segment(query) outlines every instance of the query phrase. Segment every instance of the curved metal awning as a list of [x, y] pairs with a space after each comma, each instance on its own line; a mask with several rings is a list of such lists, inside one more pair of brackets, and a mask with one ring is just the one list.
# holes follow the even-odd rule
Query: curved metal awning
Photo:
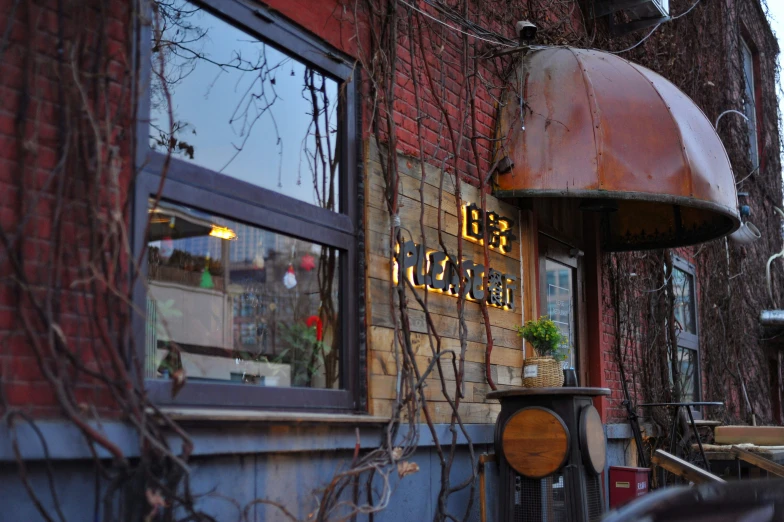
[[508, 155], [512, 168], [496, 176], [495, 194], [499, 197], [558, 197], [581, 198], [581, 210], [603, 212], [604, 248], [614, 251], [672, 247], [694, 244], [724, 236], [738, 228], [739, 220], [734, 176], [725, 150], [711, 123], [690, 98], [663, 77], [641, 66], [604, 52], [569, 48], [554, 48], [529, 52], [519, 67], [520, 87], [507, 93], [498, 128], [503, 137], [501, 154]]

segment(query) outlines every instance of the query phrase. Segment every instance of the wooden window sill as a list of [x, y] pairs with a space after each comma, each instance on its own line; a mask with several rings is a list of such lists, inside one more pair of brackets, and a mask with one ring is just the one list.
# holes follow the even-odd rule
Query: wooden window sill
[[159, 409], [173, 420], [178, 422], [191, 421], [220, 421], [281, 423], [292, 424], [328, 424], [351, 425], [382, 425], [388, 423], [390, 419], [386, 417], [357, 414], [309, 413], [274, 411], [262, 411], [242, 409], [205, 408], [164, 407]]

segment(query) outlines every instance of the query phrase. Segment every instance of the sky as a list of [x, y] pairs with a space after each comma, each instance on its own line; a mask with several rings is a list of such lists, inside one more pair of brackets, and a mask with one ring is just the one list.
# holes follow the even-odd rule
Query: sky
[[[175, 121], [185, 125], [176, 135], [181, 141], [193, 146], [192, 155], [178, 154], [179, 158], [253, 184], [315, 205], [319, 205], [309, 161], [303, 159], [314, 153], [316, 140], [313, 136], [313, 104], [304, 88], [306, 68], [302, 63], [257, 40], [205, 11], [193, 11], [179, 18], [182, 24], [171, 23], [164, 32], [163, 39], [183, 44], [172, 46], [173, 52], [167, 56], [170, 98]], [[168, 102], [153, 103], [150, 121], [165, 129], [169, 128]], [[326, 92], [330, 103], [329, 128], [336, 126], [337, 81], [326, 79]], [[323, 139], [323, 147], [334, 149], [336, 136], [330, 132], [329, 140]], [[324, 118], [319, 116], [320, 132], [326, 137]], [[315, 84], [320, 87], [321, 75], [316, 75]], [[263, 139], [275, 135], [277, 140]], [[323, 108], [323, 97], [318, 98]], [[319, 179], [323, 169], [318, 168]]]

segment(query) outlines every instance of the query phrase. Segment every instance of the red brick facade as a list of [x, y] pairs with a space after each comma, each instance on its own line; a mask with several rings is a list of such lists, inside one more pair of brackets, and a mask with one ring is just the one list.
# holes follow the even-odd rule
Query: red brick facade
[[[5, 27], [12, 12], [15, 16], [8, 48], [3, 50], [0, 68], [0, 225], [10, 241], [20, 241], [19, 260], [30, 284], [42, 298], [54, 276], [61, 306], [54, 312], [59, 331], [39, 330], [40, 338], [61, 334], [70, 346], [79, 348], [83, 363], [97, 371], [107, 371], [104, 364], [94, 360], [94, 345], [120, 333], [112, 330], [114, 322], [106, 315], [118, 312], [118, 301], [93, 302], [105, 293], [105, 282], [91, 280], [84, 266], [90, 262], [116, 263], [121, 272], [128, 258], [101, 260], [101, 249], [87, 224], [99, 219], [111, 222], [111, 212], [120, 209], [127, 214], [133, 149], [127, 138], [132, 120], [128, 75], [133, 65], [133, 24], [127, 1], [107, 1], [107, 25], [93, 32], [82, 30], [98, 20], [97, 5], [65, 14], [64, 26], [60, 27], [54, 1], [45, 6], [24, 2], [15, 10], [0, 9], [0, 27]], [[461, 177], [477, 187], [490, 168], [496, 127], [497, 101], [507, 86], [501, 78], [513, 67], [511, 58], [475, 59], [466, 64], [464, 48], [470, 40], [473, 49], [490, 50], [450, 25], [433, 24], [426, 30], [438, 35], [425, 50], [429, 63], [423, 65], [419, 48], [412, 63], [408, 31], [421, 31], [422, 27], [399, 26], [394, 114], [398, 152], [419, 158], [421, 134], [423, 159], [434, 166], [455, 164]], [[59, 415], [54, 389], [41, 374], [39, 361], [23, 326], [26, 319], [34, 327], [42, 328], [31, 303], [17, 292], [8, 248], [0, 247], [0, 364], [4, 394], [9, 405], [29, 407], [38, 415]], [[79, 103], [81, 93], [70, 87], [64, 91], [60, 75], [72, 75], [70, 67], [59, 60], [60, 31], [63, 35], [66, 54], [76, 48], [83, 73], [97, 66], [108, 75], [106, 85], [85, 85], [92, 115], [99, 123], [110, 117], [109, 127], [98, 132], [111, 145], [104, 153], [118, 154], [114, 161], [105, 161], [118, 171], [101, 173], [98, 184], [67, 163], [70, 179], [61, 187], [49, 180], [56, 168], [60, 149], [67, 143], [76, 155], [83, 142], [73, 134], [65, 139], [59, 127], [63, 111], [68, 122], [82, 122], [77, 131], [81, 137], [94, 131]], [[360, 62], [371, 47], [368, 22], [360, 10], [357, 21], [350, 1], [270, 0], [267, 5]], [[603, 406], [605, 420], [618, 423], [625, 418], [619, 371], [615, 356], [615, 311], [608, 305], [600, 314], [599, 342], [589, 346], [589, 356], [601, 358], [600, 373], [592, 372], [589, 384], [610, 387], [613, 393]], [[481, 6], [476, 2], [477, 24], [514, 39], [513, 21], [528, 17], [525, 6]], [[58, 378], [76, 381], [75, 402], [96, 405], [103, 414], [107, 413], [106, 393], [85, 374], [67, 372]], [[765, 47], [770, 41], [769, 30], [760, 12], [744, 29], [759, 43], [761, 68], [774, 67], [775, 51]], [[370, 73], [357, 63], [363, 80], [363, 138], [372, 137]], [[100, 209], [86, 210], [91, 190], [101, 192], [110, 203]], [[778, 147], [778, 137], [762, 133], [760, 144], [766, 151]], [[451, 160], [452, 140], [462, 140], [458, 161]], [[587, 34], [576, 14], [570, 32]], [[681, 252], [698, 264], [698, 283], [702, 269], [692, 249]], [[51, 256], [59, 256], [60, 272], [51, 273]], [[100, 50], [98, 66], [92, 63], [91, 45]], [[771, 85], [758, 84], [758, 92], [775, 88]], [[610, 292], [605, 278], [601, 292], [604, 297]], [[462, 125], [467, 113], [472, 124]]]
[[[90, 223], [109, 219], [113, 211], [124, 220], [133, 163], [129, 129], [132, 123], [130, 85], [133, 55], [129, 50], [133, 28], [129, 2], [104, 2], [64, 2], [60, 13], [57, 3], [7, 2], [0, 14], [0, 26], [10, 28], [8, 43], [0, 51], [0, 221], [4, 236], [0, 254], [0, 358], [3, 391], [9, 405], [29, 408], [35, 415], [56, 416], [61, 413], [53, 387], [41, 371], [42, 366], [58, 382], [73, 382], [73, 403], [94, 405], [103, 414], [112, 412], [105, 389], [85, 374], [53, 367], [48, 335], [60, 337], [89, 369], [106, 372], [94, 358], [100, 331], [110, 335], [116, 318], [107, 317], [117, 305], [95, 302], [105, 284], [90, 279], [88, 263], [101, 261], [99, 239], [110, 241], [109, 234], [96, 237]], [[100, 135], [102, 171], [80, 169], [81, 161], [94, 153], [84, 149], [96, 134]], [[128, 260], [123, 257], [105, 261], [116, 264], [116, 273], [121, 273]], [[48, 333], [42, 318], [49, 316], [55, 328]], [[21, 281], [13, 266], [20, 264], [25, 279]], [[98, 197], [104, 203], [98, 207], [89, 204]], [[81, 93], [70, 79], [77, 77]], [[58, 297], [50, 300], [47, 291]]]

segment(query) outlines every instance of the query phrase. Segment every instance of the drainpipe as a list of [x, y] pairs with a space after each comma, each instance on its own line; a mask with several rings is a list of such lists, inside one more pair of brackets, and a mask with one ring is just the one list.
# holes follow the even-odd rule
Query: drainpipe
[[[780, 257], [784, 257], [784, 248], [780, 253], [772, 255], [768, 260], [766, 266], [766, 279], [768, 292], [770, 300], [772, 301], [774, 305], [776, 304], [774, 298], [772, 289], [771, 278], [771, 263], [776, 259]], [[780, 208], [773, 206], [774, 210], [784, 219], [784, 212]]]
[[760, 317], [759, 321], [762, 326], [784, 326], [784, 310], [764, 310], [760, 312]]

